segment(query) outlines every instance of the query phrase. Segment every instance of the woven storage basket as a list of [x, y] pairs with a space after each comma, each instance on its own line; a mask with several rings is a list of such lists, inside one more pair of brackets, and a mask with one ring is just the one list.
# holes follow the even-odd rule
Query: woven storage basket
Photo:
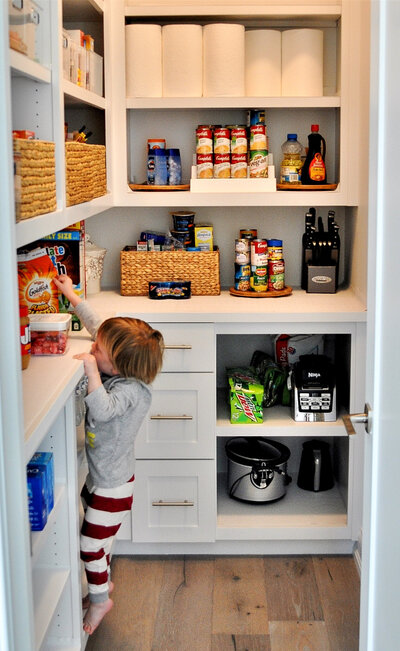
[[191, 281], [191, 295], [220, 295], [219, 262], [219, 251], [216, 247], [214, 251], [195, 252], [183, 251], [145, 251], [123, 250], [120, 255], [121, 271], [121, 294], [128, 296], [148, 295], [148, 281], [163, 281], [182, 280]]
[[15, 191], [15, 204], [16, 220], [18, 221], [51, 212], [56, 210], [55, 148], [55, 143], [46, 141], [13, 138], [14, 167], [15, 171], [14, 181]]
[[104, 145], [89, 145], [85, 143], [73, 142], [65, 142], [66, 168], [66, 205], [70, 206], [82, 203], [103, 195], [107, 193], [106, 178], [106, 150]]

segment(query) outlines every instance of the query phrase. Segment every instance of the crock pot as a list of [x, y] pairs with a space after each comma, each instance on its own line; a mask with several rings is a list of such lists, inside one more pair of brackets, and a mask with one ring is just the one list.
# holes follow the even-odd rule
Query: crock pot
[[290, 456], [290, 451], [285, 445], [267, 438], [255, 437], [237, 437], [229, 440], [226, 444], [225, 448], [228, 461], [228, 492], [230, 497], [241, 501], [262, 503], [275, 501], [281, 499], [286, 493], [286, 486], [292, 481], [287, 472], [287, 462]]

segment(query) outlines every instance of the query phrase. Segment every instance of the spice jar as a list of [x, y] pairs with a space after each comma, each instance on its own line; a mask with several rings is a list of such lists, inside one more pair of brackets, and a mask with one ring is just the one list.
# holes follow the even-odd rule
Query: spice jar
[[23, 371], [28, 367], [30, 359], [31, 351], [30, 324], [28, 313], [28, 306], [22, 304], [19, 308], [20, 316], [20, 331], [21, 353], [21, 365]]

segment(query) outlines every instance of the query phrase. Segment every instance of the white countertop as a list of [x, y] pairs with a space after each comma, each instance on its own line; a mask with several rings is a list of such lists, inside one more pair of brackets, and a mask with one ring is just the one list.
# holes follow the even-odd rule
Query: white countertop
[[351, 289], [340, 290], [335, 294], [309, 294], [300, 289], [295, 289], [291, 295], [277, 298], [252, 298], [232, 296], [228, 291], [224, 291], [218, 296], [194, 296], [186, 300], [163, 299], [165, 300], [153, 300], [145, 296], [121, 296], [118, 291], [105, 291], [87, 298], [96, 311], [105, 318], [121, 313], [129, 314], [148, 321], [165, 322], [176, 322], [247, 323], [275, 323], [290, 322], [299, 323], [366, 322], [366, 306], [359, 300]]

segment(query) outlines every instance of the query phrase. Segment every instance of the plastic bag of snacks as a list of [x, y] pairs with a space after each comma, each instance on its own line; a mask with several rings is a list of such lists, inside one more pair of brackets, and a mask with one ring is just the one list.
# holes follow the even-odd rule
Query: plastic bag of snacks
[[27, 305], [30, 314], [41, 313], [53, 313], [59, 311], [58, 302], [58, 290], [53, 282], [53, 278], [57, 276], [57, 272], [50, 258], [47, 254], [45, 249], [37, 248], [32, 251], [19, 254], [17, 258], [18, 262], [19, 300], [20, 305]]

